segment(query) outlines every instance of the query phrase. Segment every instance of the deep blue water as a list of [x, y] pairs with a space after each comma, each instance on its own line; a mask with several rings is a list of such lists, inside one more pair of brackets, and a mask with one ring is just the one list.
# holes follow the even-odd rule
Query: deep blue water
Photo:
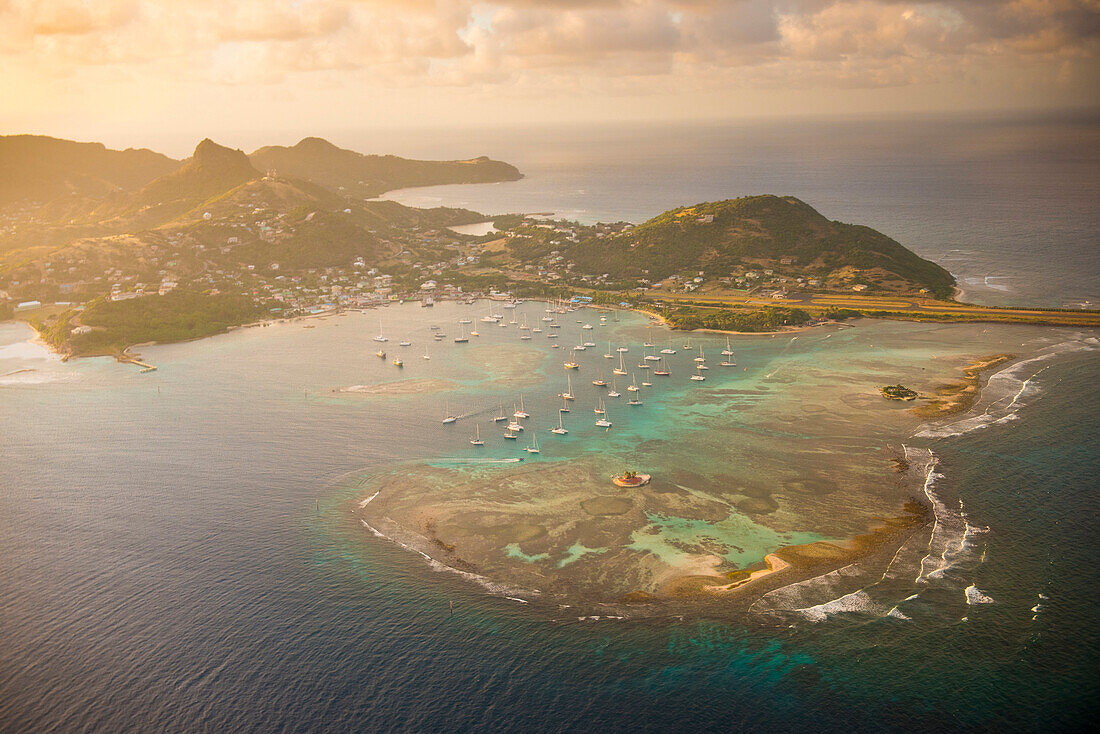
[[[1015, 421], [928, 443], [941, 459], [940, 494], [990, 527], [976, 584], [996, 601], [931, 623], [857, 618], [771, 629], [712, 619], [554, 623], [506, 599], [485, 595], [456, 577], [429, 571], [416, 556], [366, 535], [336, 487], [341, 473], [394, 456], [438, 453], [437, 435], [390, 411], [334, 402], [308, 386], [340, 384], [349, 369], [326, 348], [288, 358], [281, 342], [256, 333], [147, 350], [163, 367], [153, 378], [102, 360], [52, 368], [74, 379], [4, 388], [0, 401], [0, 725], [3, 731], [458, 730], [844, 731], [993, 729], [1074, 730], [1097, 712], [1096, 477], [1100, 441], [1095, 407], [1100, 366], [1091, 352], [1071, 356], [1045, 369]], [[883, 334], [908, 326], [877, 325]]]

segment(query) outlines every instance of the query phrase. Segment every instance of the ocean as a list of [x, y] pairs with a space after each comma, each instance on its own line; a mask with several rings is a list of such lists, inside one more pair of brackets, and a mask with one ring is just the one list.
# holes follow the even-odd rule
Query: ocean
[[[0, 323], [0, 729], [4, 731], [438, 731], [746, 731], [1077, 730], [1097, 713], [1100, 615], [1097, 611], [1098, 343], [1095, 331], [1020, 326], [919, 324], [865, 321], [775, 337], [735, 337], [736, 371], [715, 365], [723, 337], [692, 335], [714, 364], [705, 383], [689, 383], [690, 355], [675, 334], [673, 377], [645, 393], [644, 407], [611, 407], [612, 432], [593, 426], [591, 378], [609, 341], [629, 343], [636, 361], [642, 340], [670, 338], [638, 315], [621, 312], [592, 336], [598, 347], [578, 354], [577, 402], [565, 441], [547, 433], [562, 388], [561, 349], [477, 322], [488, 306], [394, 307], [242, 330], [195, 342], [140, 349], [160, 369], [146, 374], [104, 358], [61, 362], [35, 343], [24, 324]], [[696, 143], [663, 131], [669, 146], [626, 171], [617, 163], [650, 146], [642, 133], [620, 141], [549, 132], [526, 149], [519, 137], [470, 135], [474, 152], [515, 161], [529, 176], [517, 184], [418, 192], [433, 201], [491, 210], [573, 211], [579, 219], [641, 219], [675, 203], [769, 190], [799, 195], [831, 217], [874, 225], [927, 256], [967, 250], [951, 271], [998, 285], [971, 291], [992, 301], [1061, 303], [1096, 296], [1095, 145], [1069, 156], [1070, 140], [1092, 140], [1092, 124], [1030, 121], [988, 126], [959, 120], [938, 136], [933, 122], [912, 123], [921, 134], [856, 122], [827, 147], [821, 132], [757, 128], [731, 159], [720, 130]], [[753, 531], [736, 543], [742, 524], [708, 519], [714, 537], [689, 536], [675, 516], [658, 517], [641, 555], [672, 563], [700, 543], [748, 564], [785, 538], [850, 538], [870, 516], [889, 516], [910, 491], [934, 501], [932, 533], [861, 576], [825, 578], [765, 598], [748, 616], [715, 610], [619, 618], [566, 608], [548, 593], [517, 602], [367, 531], [358, 513], [380, 475], [469, 456], [472, 424], [479, 422], [489, 458], [516, 456], [489, 421], [523, 392], [543, 451], [525, 470], [630, 461], [694, 488], [721, 483], [743, 485], [775, 511], [744, 510]], [[1016, 353], [1022, 360], [997, 371], [973, 413], [927, 427], [878, 395], [877, 387], [900, 379], [925, 391], [954, 378], [973, 356]], [[915, 487], [896, 486], [885, 467], [897, 454], [936, 462]], [[455, 140], [400, 143], [396, 136], [377, 144], [398, 153], [454, 158]], [[410, 338], [403, 371], [373, 355], [380, 317], [392, 352], [401, 336]], [[577, 318], [596, 324], [600, 314], [585, 310], [563, 317], [562, 343], [585, 339]], [[465, 348], [450, 341], [464, 314], [484, 333]], [[960, 161], [949, 150], [978, 135], [990, 144]], [[613, 562], [611, 550], [570, 563], [596, 572]], [[577, 179], [570, 186], [562, 147], [576, 147]], [[428, 340], [430, 323], [451, 332], [444, 343]], [[500, 552], [493, 574], [522, 563]], [[727, 176], [733, 157], [743, 174], [735, 187]], [[534, 320], [543, 307], [527, 303], [517, 310]], [[439, 423], [446, 408], [461, 417], [453, 427]], [[424, 388], [402, 395], [401, 380]]]

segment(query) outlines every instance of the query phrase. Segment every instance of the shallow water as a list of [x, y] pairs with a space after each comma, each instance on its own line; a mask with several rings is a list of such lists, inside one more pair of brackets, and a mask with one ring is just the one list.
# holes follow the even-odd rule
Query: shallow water
[[[146, 374], [101, 358], [63, 363], [14, 348], [0, 373], [31, 367], [32, 380], [0, 385], [0, 722], [5, 730], [479, 728], [512, 730], [645, 727], [720, 730], [758, 728], [844, 730], [1007, 724], [1028, 728], [1069, 728], [1094, 710], [1097, 639], [1094, 481], [1098, 448], [1094, 385], [1100, 375], [1088, 335], [1053, 329], [859, 322], [855, 327], [735, 340], [739, 373], [712, 370], [701, 387], [683, 377], [688, 358], [678, 343], [673, 382], [646, 395], [642, 418], [612, 407], [613, 431], [601, 434], [593, 424], [590, 366], [602, 362], [603, 347], [585, 351], [569, 438], [558, 443], [547, 432], [563, 382], [560, 351], [518, 340], [516, 330], [477, 324], [483, 305], [468, 309], [484, 340], [538, 353], [534, 377], [515, 374], [476, 343], [463, 350], [450, 341], [461, 306], [442, 303], [248, 329], [207, 340], [140, 350], [160, 370]], [[404, 461], [468, 457], [470, 428], [523, 391], [548, 466], [565, 458], [639, 456], [670, 432], [696, 437], [681, 453], [706, 456], [702, 481], [719, 474], [786, 498], [777, 512], [786, 523], [802, 513], [834, 531], [845, 526], [840, 499], [848, 491], [870, 495], [893, 437], [913, 420], [865, 388], [897, 380], [924, 389], [977, 355], [1001, 351], [1038, 352], [1069, 342], [1080, 347], [998, 380], [978, 411], [1007, 420], [954, 436], [905, 439], [912, 453], [930, 448], [938, 460], [929, 489], [943, 506], [939, 535], [922, 546], [905, 548], [880, 583], [838, 577], [798, 591], [802, 612], [781, 611], [775, 629], [707, 617], [624, 622], [561, 609], [551, 617], [426, 563], [423, 558], [371, 535], [351, 512], [365, 496], [348, 487], [346, 476]], [[457, 391], [384, 397], [333, 392], [349, 385], [428, 378], [455, 380]], [[379, 314], [392, 349], [405, 333], [413, 340], [403, 373], [374, 356]], [[643, 319], [627, 314], [603, 329], [631, 344], [631, 361], [648, 331]], [[451, 333], [444, 344], [429, 343], [432, 360], [419, 360], [432, 321]], [[493, 433], [484, 456], [504, 458], [518, 453]], [[660, 472], [679, 461], [672, 450], [646, 457]], [[6, 345], [29, 337], [23, 327], [2, 325]], [[443, 399], [462, 420], [442, 427]], [[570, 340], [583, 338], [578, 324], [562, 319]], [[583, 555], [564, 570], [606, 557]], [[706, 339], [715, 361], [721, 339]], [[472, 477], [491, 469], [462, 466]]]

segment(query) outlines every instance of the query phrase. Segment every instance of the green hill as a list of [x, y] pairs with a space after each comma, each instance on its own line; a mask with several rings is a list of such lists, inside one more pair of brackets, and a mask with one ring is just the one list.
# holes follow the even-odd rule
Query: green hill
[[98, 222], [125, 221], [133, 228], [151, 227], [170, 221], [242, 184], [262, 177], [243, 152], [220, 146], [207, 138], [199, 143], [190, 159], [177, 169], [152, 181], [134, 194], [113, 196], [92, 211], [88, 218]]
[[862, 284], [881, 292], [916, 292], [923, 288], [941, 298], [951, 297], [955, 279], [943, 267], [922, 258], [889, 237], [869, 227], [830, 221], [798, 198], [764, 195], [707, 203], [670, 210], [642, 224], [606, 238], [589, 237], [562, 251], [581, 272], [609, 273], [616, 278], [647, 278], [655, 282], [675, 274], [694, 276], [699, 271], [719, 277], [769, 268], [795, 278], [817, 279], [824, 289], [847, 289]]
[[443, 161], [412, 160], [390, 155], [366, 155], [350, 150], [340, 148], [321, 138], [307, 137], [292, 147], [270, 146], [260, 148], [249, 156], [253, 165], [264, 171], [275, 171], [281, 176], [305, 179], [333, 190], [360, 197], [375, 196], [386, 191], [408, 187], [446, 184], [481, 183], [517, 180], [523, 176], [514, 166], [484, 157], [467, 160]]
[[134, 190], [180, 167], [180, 162], [146, 149], [111, 150], [100, 143], [85, 143], [33, 135], [0, 136], [0, 205], [25, 200], [48, 202], [64, 197], [72, 199], [101, 198], [113, 192]]

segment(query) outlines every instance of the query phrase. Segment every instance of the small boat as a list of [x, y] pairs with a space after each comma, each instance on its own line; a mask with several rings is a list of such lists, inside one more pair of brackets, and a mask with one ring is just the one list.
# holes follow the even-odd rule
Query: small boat
[[411, 346], [411, 342], [407, 340], [402, 340], [404, 341], [399, 342], [399, 346], [405, 347], [410, 346]]
[[550, 429], [551, 432], [558, 435], [566, 435], [569, 431], [563, 427], [561, 412], [559, 412], [559, 425], [556, 427]]
[[571, 381], [571, 376], [567, 376], [567, 391], [561, 394], [564, 400], [573, 401], [575, 398], [572, 392]]
[[651, 387], [653, 383], [646, 381], [648, 380], [643, 379], [643, 382], [641, 383], [642, 387]]
[[392, 359], [392, 364], [397, 367], [403, 367], [403, 362], [399, 357]]
[[523, 431], [525, 428], [514, 419], [509, 422], [507, 426], [507, 430], [511, 432], [516, 432]]
[[475, 425], [475, 437], [470, 440], [470, 444], [474, 446], [484, 446], [484, 441], [480, 439], [479, 430], [479, 425]]
[[619, 355], [619, 367], [613, 370], [613, 374], [616, 375], [624, 376], [628, 373], [626, 372], [622, 354], [621, 352]]
[[450, 413], [449, 408], [449, 403], [445, 402], [445, 414], [442, 420], [442, 424], [454, 424], [457, 420], [457, 416]]
[[547, 335], [548, 340], [549, 339], [557, 339], [560, 335], [552, 333]]
[[439, 331], [440, 329], [441, 328], [437, 325], [432, 325], [429, 327], [431, 331]]
[[477, 337], [481, 336], [479, 332], [475, 330], [471, 330], [470, 332], [470, 336]]
[[500, 407], [500, 411], [499, 415], [495, 416], [493, 419], [494, 422], [499, 422], [508, 420], [503, 411], [503, 406], [501, 402]]
[[638, 368], [644, 370], [648, 370], [650, 369], [650, 365], [648, 363], [642, 362], [637, 365]]
[[532, 338], [531, 336], [527, 334], [523, 334], [520, 338], [522, 340], [531, 340]]
[[459, 320], [459, 323], [464, 325], [467, 324], [471, 324], [472, 322], [469, 318], [464, 318]]
[[541, 328], [537, 327], [536, 327], [531, 330], [533, 334], [534, 333], [542, 333], [543, 331]]
[[592, 325], [588, 323], [585, 323], [581, 328], [584, 330], [589, 330], [594, 329]]
[[386, 352], [383, 350], [377, 350], [376, 355], [381, 359], [385, 359], [386, 357]]
[[575, 350], [581, 351], [585, 351], [586, 347], [582, 345], [578, 345], [573, 348]]
[[626, 347], [618, 347], [616, 351], [620, 353], [623, 353], [628, 352], [628, 348]]
[[632, 396], [628, 402], [628, 405], [637, 406], [644, 404], [638, 397]]
[[539, 454], [540, 452], [536, 436], [532, 435], [532, 444], [528, 446], [524, 449], [527, 453], [532, 454]]
[[579, 364], [575, 360], [575, 352], [571, 354], [570, 359], [563, 364], [566, 369], [574, 370], [579, 369]]
[[519, 418], [530, 418], [529, 414], [525, 411], [523, 397], [521, 393], [520, 400], [520, 405], [519, 409], [514, 411], [514, 417]]
[[647, 349], [654, 347], [653, 343], [647, 341], [643, 343], [643, 347]]
[[586, 348], [592, 347], [596, 346], [594, 342], [584, 342], [583, 346]]
[[704, 364], [698, 364], [697, 367], [700, 370], [709, 370], [709, 367]]

